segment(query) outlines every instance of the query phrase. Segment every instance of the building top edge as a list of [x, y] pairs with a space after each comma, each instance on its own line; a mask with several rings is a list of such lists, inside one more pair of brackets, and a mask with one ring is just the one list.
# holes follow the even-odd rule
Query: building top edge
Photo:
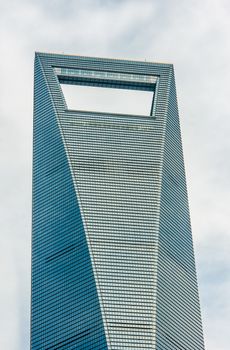
[[45, 52], [35, 51], [35, 56], [44, 57], [64, 57], [68, 58], [68, 57], [72, 58], [74, 57], [77, 59], [85, 59], [91, 61], [89, 60], [96, 59], [97, 61], [116, 62], [121, 62], [135, 64], [154, 65], [158, 65], [168, 67], [168, 68], [173, 67], [173, 63], [159, 62], [150, 61], [142, 60], [137, 60], [118, 58], [107, 57], [89, 56], [71, 54], [57, 53]]

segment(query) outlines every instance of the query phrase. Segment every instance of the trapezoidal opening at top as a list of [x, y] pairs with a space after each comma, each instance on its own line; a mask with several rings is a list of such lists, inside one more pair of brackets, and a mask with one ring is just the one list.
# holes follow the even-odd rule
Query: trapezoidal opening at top
[[155, 77], [141, 75], [109, 72], [83, 70], [65, 69], [56, 68], [56, 72], [61, 86], [66, 105], [69, 110], [100, 112], [105, 113], [133, 115], [140, 116], [151, 116], [152, 114], [155, 85]]

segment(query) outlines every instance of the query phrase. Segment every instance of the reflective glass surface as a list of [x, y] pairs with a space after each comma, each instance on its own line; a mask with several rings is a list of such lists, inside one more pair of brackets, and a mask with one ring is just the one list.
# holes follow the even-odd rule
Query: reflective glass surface
[[[31, 348], [35, 349], [162, 350], [203, 350], [204, 347], [191, 230], [174, 76], [173, 65], [37, 53], [35, 63], [34, 148], [33, 177], [32, 293], [31, 338]], [[109, 114], [67, 110], [60, 83], [74, 76], [79, 77], [83, 72], [89, 79], [101, 79], [105, 72], [113, 72], [115, 78], [110, 75], [105, 79], [115, 79], [122, 84], [134, 76], [150, 77], [148, 83], [154, 85], [154, 105], [150, 116]]]

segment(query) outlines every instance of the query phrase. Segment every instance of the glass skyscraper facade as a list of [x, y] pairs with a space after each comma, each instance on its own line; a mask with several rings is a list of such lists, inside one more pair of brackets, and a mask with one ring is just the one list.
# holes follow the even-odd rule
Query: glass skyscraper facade
[[[204, 348], [196, 274], [178, 113], [173, 65], [166, 64], [39, 53], [35, 55], [34, 111], [33, 194], [32, 247], [31, 346], [32, 350], [80, 349], [91, 350], [200, 350]], [[68, 109], [60, 84], [152, 92], [153, 97], [149, 115], [121, 114]]]

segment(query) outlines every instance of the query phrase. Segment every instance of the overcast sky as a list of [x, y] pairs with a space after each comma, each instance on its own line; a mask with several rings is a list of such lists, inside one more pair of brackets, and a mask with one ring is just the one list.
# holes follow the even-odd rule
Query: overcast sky
[[226, 0], [93, 0], [58, 1], [46, 0], [35, 1], [29, 0], [6, 1], [0, 0], [0, 50], [1, 54], [0, 75], [0, 165], [0, 225], [1, 229], [0, 262], [1, 283], [0, 296], [0, 348], [10, 350], [29, 350], [30, 261], [31, 215], [31, 190], [33, 67], [34, 51], [42, 51], [106, 57], [123, 58], [173, 63], [175, 68], [177, 90], [181, 121], [185, 159], [199, 286], [205, 341], [207, 350], [229, 350], [230, 338], [230, 240], [229, 203], [230, 187], [229, 183], [230, 125], [230, 2]]

